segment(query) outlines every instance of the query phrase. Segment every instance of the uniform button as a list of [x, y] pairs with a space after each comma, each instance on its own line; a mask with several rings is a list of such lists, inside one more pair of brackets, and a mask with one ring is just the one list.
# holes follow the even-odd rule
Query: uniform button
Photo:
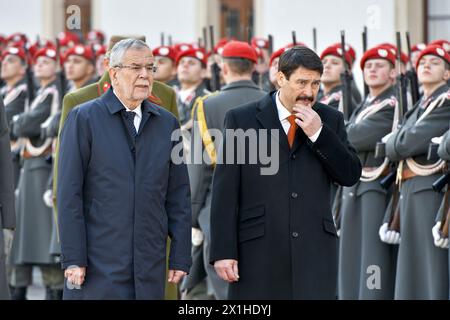
[[292, 235], [295, 239], [296, 238], [300, 235], [296, 232], [293, 232]]
[[294, 153], [291, 157], [292, 160], [295, 160], [296, 159], [296, 155]]
[[296, 198], [298, 197], [298, 194], [294, 192], [291, 194], [291, 197], [295, 199]]

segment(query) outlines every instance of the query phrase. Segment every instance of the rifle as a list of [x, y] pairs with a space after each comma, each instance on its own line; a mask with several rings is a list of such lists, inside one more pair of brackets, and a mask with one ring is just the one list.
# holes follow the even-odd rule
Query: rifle
[[296, 30], [292, 31], [292, 41], [294, 46], [298, 45], [297, 44], [296, 35], [296, 31], [294, 31]]
[[[411, 88], [412, 101], [413, 105], [415, 105], [419, 99], [420, 95], [419, 92], [419, 88], [418, 79], [416, 71], [412, 65], [411, 65], [411, 69], [406, 72], [406, 76], [410, 82]], [[410, 34], [407, 30], [406, 34], [407, 46], [409, 60], [411, 64], [411, 48], [410, 38]]]
[[161, 46], [164, 46], [165, 44], [165, 37], [164, 32], [161, 32], [161, 41], [160, 39]]
[[168, 45], [171, 46], [173, 45], [172, 38], [172, 37], [170, 34], [168, 37]]
[[[61, 103], [67, 90], [66, 85], [66, 79], [64, 67], [63, 65], [59, 73], [60, 87], [61, 93], [60, 95]], [[61, 66], [60, 59], [60, 43], [58, 38], [56, 38], [56, 51], [57, 65], [60, 66]]]
[[269, 47], [268, 50], [269, 57], [271, 57], [273, 53], [273, 37], [270, 33], [268, 36]]
[[[402, 162], [398, 164], [394, 163], [391, 164], [394, 170], [387, 176], [389, 176], [394, 172], [396, 172], [397, 181], [396, 182], [396, 186], [393, 192], [392, 198], [391, 217], [389, 224], [389, 230], [394, 230], [398, 232], [400, 231], [400, 203], [399, 203], [401, 183], [401, 176], [403, 168]], [[397, 48], [396, 58], [397, 76], [397, 85], [399, 102], [398, 106], [399, 110], [399, 121], [398, 126], [400, 127], [402, 123], [405, 108], [406, 98], [406, 94], [405, 77], [401, 71], [401, 43], [400, 32], [396, 32]], [[381, 181], [382, 187], [387, 189], [390, 185], [386, 184], [382, 184], [387, 177]]]
[[313, 29], [313, 48], [316, 53], [317, 51], [317, 32], [315, 26]]
[[[202, 28], [203, 34], [203, 41], [205, 50], [208, 51], [207, 33], [207, 28], [205, 27]], [[213, 48], [211, 46], [210, 50], [212, 54], [212, 52]]]
[[[26, 72], [26, 82], [27, 90], [28, 102], [30, 106], [35, 97], [35, 90], [33, 74], [30, 63], [27, 63]], [[27, 58], [29, 56], [29, 52], [25, 44], [23, 45], [23, 49], [25, 52]]]
[[352, 75], [347, 62], [346, 61], [345, 56], [346, 52], [345, 47], [345, 32], [343, 29], [341, 32], [341, 41], [342, 59], [344, 67], [344, 71], [340, 75], [343, 87], [342, 91], [343, 107], [344, 120], [348, 121], [350, 117], [350, 105], [352, 97], [351, 93], [351, 89]]
[[[367, 51], [367, 28], [365, 25], [363, 31], [362, 36], [363, 54]], [[364, 96], [367, 97], [369, 93], [369, 89], [366, 83], [364, 81]]]
[[[449, 198], [450, 190], [448, 189], [447, 189], [444, 196], [444, 206], [443, 211], [445, 215], [446, 212], [446, 216], [441, 220], [441, 225], [440, 232], [442, 237], [444, 238], [448, 238], [449, 236], [450, 211], [449, 204]], [[434, 190], [434, 191], [439, 192], [447, 185], [450, 183], [450, 171], [448, 171], [434, 182], [432, 186]]]
[[[215, 91], [220, 90], [221, 85], [220, 84], [220, 68], [217, 63], [215, 60], [211, 66], [211, 91]], [[211, 48], [214, 48], [214, 28], [211, 24], [209, 27], [210, 35], [210, 40]]]

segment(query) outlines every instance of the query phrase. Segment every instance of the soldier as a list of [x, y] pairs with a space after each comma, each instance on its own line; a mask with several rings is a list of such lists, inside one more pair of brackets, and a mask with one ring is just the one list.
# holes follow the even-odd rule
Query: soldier
[[[323, 86], [323, 95], [319, 101], [335, 108], [342, 112], [343, 112], [343, 102], [342, 95], [343, 85], [341, 79], [341, 74], [345, 71], [345, 66], [342, 60], [342, 50], [340, 46], [334, 45], [326, 48], [321, 55], [321, 59], [324, 66], [324, 71], [321, 79]], [[345, 60], [349, 69], [352, 67], [352, 59], [350, 53], [346, 51], [345, 56]], [[349, 114], [352, 114], [354, 109], [356, 106], [356, 102], [353, 98], [349, 105], [350, 107]], [[355, 90], [352, 86], [349, 90]]]
[[[397, 104], [396, 93], [393, 84], [395, 77], [395, 54], [378, 46], [367, 51], [361, 59], [361, 67], [363, 71], [364, 79], [369, 88], [369, 94], [365, 101], [356, 109], [347, 126], [348, 139], [356, 149], [363, 167], [362, 174], [359, 182], [351, 187], [344, 187], [342, 192], [341, 207], [341, 220], [338, 295], [340, 299], [393, 299], [394, 265], [394, 257], [393, 248], [379, 241], [378, 232], [379, 226], [382, 222], [389, 199], [389, 194], [380, 186], [380, 180], [389, 171], [387, 159], [375, 159], [375, 145], [396, 126], [394, 119], [394, 111]], [[371, 274], [370, 266], [378, 266], [382, 271], [380, 283], [373, 288], [368, 286], [368, 278]]]
[[0, 232], [0, 300], [10, 299], [5, 267], [5, 252], [9, 251], [9, 244], [12, 237], [11, 233], [15, 227], [14, 194], [14, 178], [12, 168], [12, 164], [8, 155], [10, 151], [10, 143], [8, 125], [6, 119], [4, 104], [0, 96], [0, 177]]
[[[11, 126], [12, 118], [17, 115], [25, 111], [25, 107], [28, 103], [27, 98], [28, 96], [26, 80], [26, 54], [22, 48], [11, 47], [3, 52], [2, 57], [1, 77], [5, 82], [5, 86], [0, 89], [0, 94], [4, 100], [6, 119], [9, 126]], [[19, 153], [20, 149], [16, 138], [10, 131], [11, 145], [11, 149], [13, 161], [14, 179], [14, 185], [16, 188], [19, 178], [20, 168]]]
[[[107, 53], [104, 62], [106, 70], [101, 79], [97, 82], [68, 94], [64, 97], [63, 106], [59, 128], [60, 133], [68, 113], [75, 107], [83, 103], [94, 99], [100, 96], [110, 88], [110, 80], [108, 72], [109, 57], [109, 53], [114, 45], [119, 41], [128, 37], [120, 36], [112, 36], [109, 44]], [[178, 113], [176, 103], [176, 94], [171, 88], [154, 80], [152, 90], [152, 96], [148, 98], [153, 102], [168, 110], [173, 114], [178, 117]], [[166, 284], [166, 299], [177, 299], [177, 286], [167, 283]], [[54, 163], [54, 182], [57, 181], [58, 153], [59, 147], [57, 142]], [[57, 200], [55, 196], [56, 192], [57, 184], [53, 183], [53, 195], [54, 207]], [[134, 37], [145, 41], [145, 37], [141, 36], [138, 36]]]
[[177, 77], [181, 87], [175, 87], [177, 94], [177, 102], [179, 118], [182, 130], [190, 130], [192, 127], [191, 114], [194, 103], [197, 97], [200, 97], [210, 93], [206, 88], [203, 79], [205, 75], [207, 59], [206, 55], [203, 51], [195, 49], [190, 49], [181, 52], [178, 54], [176, 62], [177, 68]]
[[177, 74], [175, 62], [176, 62], [177, 53], [173, 47], [167, 46], [161, 46], [153, 49], [153, 54], [155, 58], [155, 63], [157, 70], [154, 76], [154, 79], [163, 83], [165, 83], [171, 86], [178, 84], [178, 81], [176, 79], [176, 72]]
[[[221, 67], [226, 84], [219, 92], [198, 99], [194, 107], [194, 126], [192, 132], [191, 148], [192, 152], [191, 162], [188, 167], [191, 185], [193, 236], [193, 265], [190, 273], [184, 281], [181, 289], [187, 291], [189, 300], [214, 295], [214, 298], [222, 300], [227, 298], [227, 283], [219, 279], [213, 268], [209, 263], [210, 233], [210, 211], [212, 191], [212, 180], [215, 164], [215, 153], [218, 149], [217, 142], [212, 140], [208, 130], [212, 129], [223, 130], [223, 125], [226, 112], [234, 107], [261, 99], [266, 94], [258, 88], [251, 79], [252, 72], [257, 61], [256, 53], [246, 42], [232, 41], [225, 46], [222, 54], [223, 60]], [[197, 163], [195, 157], [203, 154], [206, 149], [210, 161]], [[205, 283], [208, 290], [205, 291]]]
[[66, 78], [70, 81], [71, 88], [69, 88], [68, 92], [73, 91], [80, 88], [95, 82], [93, 77], [95, 73], [94, 57], [94, 53], [91, 47], [80, 45], [76, 45], [65, 52], [64, 61], [64, 66]]
[[98, 81], [105, 72], [105, 68], [103, 63], [107, 49], [106, 45], [100, 45], [96, 44], [98, 45], [93, 45], [93, 47], [95, 55], [95, 61], [96, 77], [96, 81]]
[[431, 231], [435, 223], [435, 216], [443, 197], [442, 193], [435, 192], [432, 188], [432, 183], [440, 176], [445, 164], [443, 160], [429, 161], [427, 157], [428, 146], [431, 138], [443, 135], [448, 129], [450, 118], [450, 109], [449, 88], [446, 83], [450, 77], [450, 56], [441, 46], [429, 46], [420, 53], [417, 64], [418, 77], [423, 86], [424, 94], [415, 106], [405, 116], [405, 122], [402, 127], [388, 138], [386, 145], [386, 153], [390, 160], [399, 162], [397, 179], [399, 184], [400, 195], [399, 206], [400, 228], [399, 235], [395, 230], [385, 231], [389, 228], [387, 220], [383, 225], [380, 231], [381, 239], [393, 243], [399, 243], [395, 287], [395, 299], [447, 299], [449, 289], [447, 252], [434, 246]]
[[[449, 170], [446, 174], [447, 178], [446, 185], [446, 190], [440, 207], [436, 218], [436, 222], [432, 230], [432, 234], [434, 239], [434, 243], [436, 247], [444, 249], [449, 249], [449, 227], [450, 219], [449, 214], [450, 212], [449, 207], [449, 203], [450, 189], [448, 186]], [[443, 137], [438, 139], [440, 141], [438, 151], [438, 155], [441, 159], [447, 161], [447, 167], [450, 160], [450, 129]], [[450, 253], [448, 258], [450, 259]], [[450, 260], [449, 261], [449, 267], [450, 265]]]
[[253, 79], [256, 84], [263, 90], [267, 92], [271, 91], [271, 85], [269, 74], [269, 63], [270, 59], [269, 52], [269, 43], [268, 39], [262, 38], [258, 38], [254, 37], [251, 41], [251, 45], [257, 51], [258, 55], [258, 62], [255, 68], [255, 71], [253, 75]]
[[40, 83], [40, 88], [28, 111], [14, 117], [12, 124], [13, 134], [23, 140], [22, 158], [23, 167], [18, 186], [17, 213], [17, 226], [11, 252], [11, 258], [12, 272], [10, 282], [13, 289], [12, 294], [13, 299], [26, 299], [26, 289], [32, 282], [32, 265], [40, 266], [47, 292], [46, 299], [60, 299], [62, 295], [63, 279], [63, 273], [59, 264], [50, 256], [49, 251], [53, 222], [51, 210], [44, 204], [42, 197], [51, 167], [46, 157], [51, 153], [52, 139], [41, 139], [41, 125], [57, 111], [60, 102], [56, 85], [56, 50], [44, 48], [35, 53], [35, 75]]

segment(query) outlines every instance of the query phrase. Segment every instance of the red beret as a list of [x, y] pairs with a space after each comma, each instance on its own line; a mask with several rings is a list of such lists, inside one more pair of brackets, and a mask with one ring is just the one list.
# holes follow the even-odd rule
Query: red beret
[[428, 45], [425, 49], [421, 51], [418, 57], [416, 64], [416, 68], [418, 68], [421, 58], [426, 55], [434, 55], [444, 60], [445, 61], [449, 64], [450, 64], [450, 54], [442, 47], [438, 45]]
[[426, 48], [426, 44], [422, 43], [417, 43], [419, 44], [415, 44], [411, 49], [411, 52], [419, 52], [425, 49]]
[[26, 61], [26, 54], [23, 48], [19, 47], [8, 47], [10, 48], [6, 48], [2, 53], [1, 58], [2, 61], [6, 56], [10, 55], [14, 55], [18, 56], [21, 60]]
[[[380, 47], [388, 49], [392, 52], [393, 52], [396, 57], [397, 53], [397, 48], [395, 45], [388, 43], [383, 43], [377, 46]], [[403, 52], [401, 52], [400, 55], [400, 60], [405, 64], [407, 64], [409, 61], [409, 57]]]
[[254, 48], [251, 47], [248, 43], [240, 41], [232, 41], [228, 43], [223, 47], [223, 49], [222, 56], [231, 58], [234, 57], [243, 58], [251, 61], [255, 63], [257, 63], [258, 59], [257, 54]]
[[153, 50], [153, 55], [155, 56], [159, 56], [166, 57], [174, 61], [176, 60], [177, 56], [177, 52], [173, 47], [167, 46], [161, 46], [154, 49]]
[[[325, 56], [330, 55], [336, 56], [337, 57], [342, 58], [342, 50], [341, 46], [333, 45], [328, 47], [327, 47], [322, 53], [320, 57], [321, 60], [323, 60]], [[352, 66], [353, 59], [352, 58], [350, 52], [346, 50], [345, 55], [345, 59], [348, 65], [351, 66]]]
[[221, 55], [223, 51], [224, 46], [229, 42], [231, 41], [231, 40], [227, 38], [223, 38], [221, 39], [220, 39], [213, 49], [213, 51], [216, 55], [217, 54]]
[[6, 43], [6, 38], [2, 35], [0, 35], [0, 44]]
[[191, 44], [187, 43], [181, 43], [174, 45], [173, 49], [174, 48], [178, 53], [185, 51], [191, 50], [194, 49]]
[[91, 62], [93, 62], [94, 58], [94, 54], [92, 49], [90, 46], [78, 45], [74, 45], [76, 46], [72, 47], [65, 51], [64, 56], [64, 60], [66, 60], [69, 56], [74, 55], [76, 55], [84, 58], [90, 61]]
[[198, 60], [202, 63], [203, 67], [206, 67], [207, 63], [207, 54], [203, 51], [201, 50], [192, 49], [184, 51], [178, 53], [176, 60], [176, 64], [178, 65], [180, 61], [183, 57], [190, 57], [194, 58]]
[[55, 62], [57, 59], [56, 50], [52, 48], [40, 48], [35, 54], [33, 58], [35, 62], [39, 57], [44, 56], [53, 59]]
[[106, 54], [107, 50], [107, 46], [105, 45], [95, 44], [93, 47], [93, 48], [95, 52], [95, 56], [98, 57], [98, 56]]
[[251, 45], [254, 47], [255, 47], [263, 49], [268, 49], [269, 47], [269, 42], [268, 40], [263, 38], [259, 38], [253, 37], [251, 41]]
[[12, 34], [6, 38], [6, 43], [13, 42], [20, 42], [27, 43], [28, 41], [27, 36], [25, 34], [21, 33], [15, 33], [13, 34]]
[[96, 30], [91, 30], [88, 34], [87, 36], [88, 40], [89, 40], [93, 41], [98, 40], [102, 43], [103, 43], [105, 38], [104, 34], [100, 31]]
[[395, 53], [391, 50], [385, 47], [375, 47], [366, 51], [361, 59], [360, 64], [361, 69], [364, 69], [365, 62], [368, 60], [373, 59], [384, 59], [388, 61], [393, 65], [395, 66], [396, 58], [396, 57]]
[[438, 45], [442, 47], [442, 48], [448, 52], [450, 52], [450, 42], [446, 40], [440, 39], [442, 40], [435, 40], [429, 43], [429, 45]]
[[289, 49], [291, 48], [287, 46], [282, 48], [281, 48], [276, 51], [271, 55], [269, 65], [270, 67], [272, 64], [274, 59], [279, 58], [283, 53]]
[[58, 34], [58, 36], [59, 44], [62, 46], [68, 46], [70, 47], [75, 45], [76, 44], [80, 43], [79, 37], [74, 33], [66, 31]]
[[[345, 46], [346, 54], [347, 52], [350, 56], [352, 61], [350, 64], [351, 67], [352, 65], [356, 59], [356, 52], [352, 46], [346, 43]], [[341, 43], [336, 43], [331, 46], [333, 46], [341, 48]]]

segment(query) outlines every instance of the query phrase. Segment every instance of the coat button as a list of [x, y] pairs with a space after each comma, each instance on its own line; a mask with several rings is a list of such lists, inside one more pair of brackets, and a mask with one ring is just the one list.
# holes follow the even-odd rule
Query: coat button
[[297, 232], [293, 232], [292, 235], [292, 237], [297, 238], [298, 238], [299, 234]]
[[298, 197], [298, 194], [294, 192], [291, 194], [291, 197], [295, 199], [296, 198]]
[[294, 153], [292, 156], [291, 154], [291, 159], [294, 160], [296, 159], [296, 155]]

